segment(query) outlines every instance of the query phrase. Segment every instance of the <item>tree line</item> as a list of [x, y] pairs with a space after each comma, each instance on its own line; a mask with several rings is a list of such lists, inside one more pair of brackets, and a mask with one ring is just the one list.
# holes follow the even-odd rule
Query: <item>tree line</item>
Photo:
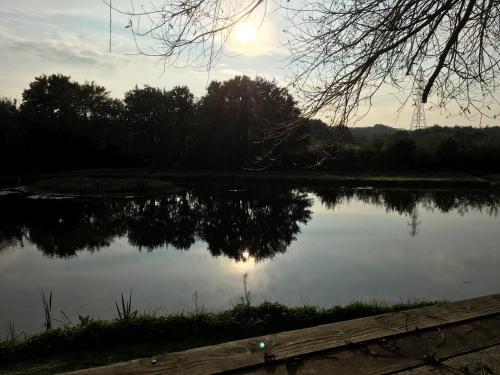
[[186, 85], [167, 90], [149, 86], [135, 87], [125, 93], [123, 101], [112, 97], [105, 88], [93, 82], [79, 83], [62, 74], [37, 76], [24, 92], [20, 103], [7, 98], [0, 99], [0, 162], [1, 174], [92, 168], [116, 168], [143, 167], [173, 169], [224, 170], [255, 169], [322, 169], [336, 171], [389, 171], [394, 170], [417, 171], [469, 170], [500, 171], [500, 132], [498, 127], [482, 129], [474, 128], [450, 128], [434, 127], [414, 132], [401, 131], [390, 134], [365, 138], [351, 134], [348, 127], [329, 127], [321, 120], [303, 118], [293, 96], [274, 82], [263, 79], [238, 76], [224, 82], [212, 81], [201, 98], [196, 98]]
[[295, 102], [287, 90], [261, 78], [252, 79], [238, 76], [225, 82], [211, 82], [205, 95], [197, 101], [189, 88], [182, 86], [167, 90], [146, 86], [142, 88], [136, 87], [126, 92], [123, 100], [113, 99], [105, 88], [92, 82], [82, 84], [72, 81], [70, 77], [59, 74], [38, 76], [22, 94], [22, 100], [19, 106], [14, 100], [4, 99], [0, 102], [0, 149], [3, 169], [18, 170], [39, 170], [105, 167], [135, 167], [235, 169], [252, 161], [250, 156], [276, 152], [282, 154], [283, 147], [269, 147], [267, 140], [274, 129], [296, 120], [299, 115]]
[[390, 134], [365, 138], [361, 136], [354, 137], [353, 142], [344, 144], [340, 147], [336, 157], [326, 162], [323, 168], [338, 170], [352, 170], [365, 171], [369, 170], [427, 172], [464, 172], [483, 173], [500, 171], [500, 126], [480, 128], [468, 126], [443, 127], [435, 125], [431, 127], [410, 132], [404, 130], [396, 131]]

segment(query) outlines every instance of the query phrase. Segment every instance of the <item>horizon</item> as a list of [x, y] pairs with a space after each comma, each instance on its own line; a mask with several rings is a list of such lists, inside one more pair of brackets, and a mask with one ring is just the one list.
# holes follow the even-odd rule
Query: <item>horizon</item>
[[[106, 87], [101, 85], [99, 82], [92, 80], [77, 81], [70, 75], [66, 75], [62, 73], [52, 73], [48, 74], [44, 73], [39, 76], [33, 78], [32, 82], [37, 78], [43, 76], [50, 76], [54, 74], [62, 74], [69, 77], [73, 81], [80, 83], [95, 83], [96, 85], [104, 87], [106, 91], [110, 93], [110, 97], [123, 101], [125, 94], [136, 87], [140, 89], [146, 87], [156, 88], [162, 90], [167, 90], [184, 86], [191, 90], [188, 84], [181, 84], [170, 87], [165, 87], [155, 86], [154, 84], [144, 83], [142, 85], [136, 84], [122, 93], [124, 94], [120, 96], [114, 96], [112, 91]], [[381, 122], [373, 122], [369, 124], [364, 121], [350, 124], [346, 127], [351, 128], [368, 128], [380, 125], [399, 130], [409, 131], [409, 122], [407, 127], [402, 127], [395, 124], [389, 124]], [[445, 124], [437, 123], [429, 124], [429, 122], [425, 128], [430, 128], [435, 126], [452, 128], [455, 127], [474, 127], [479, 129], [483, 128], [496, 127], [500, 126], [500, 124], [485, 124], [485, 125], [465, 123], [460, 124], [458, 123], [453, 124], [451, 123]], [[0, 98], [3, 98], [15, 100], [18, 109], [23, 100], [21, 91], [20, 96], [11, 97], [0, 94]], [[237, 76], [245, 76], [244, 74], [243, 75], [239, 75], [223, 80], [213, 79], [209, 82], [219, 81], [217, 82], [223, 82], [231, 79]], [[194, 95], [196, 101], [200, 100], [206, 93], [206, 87], [204, 87], [205, 92], [201, 95]], [[323, 118], [317, 118], [322, 121], [327, 125], [331, 125]], [[262, 77], [258, 75], [255, 77], [248, 77], [252, 79]], [[26, 88], [29, 88], [29, 82]]]

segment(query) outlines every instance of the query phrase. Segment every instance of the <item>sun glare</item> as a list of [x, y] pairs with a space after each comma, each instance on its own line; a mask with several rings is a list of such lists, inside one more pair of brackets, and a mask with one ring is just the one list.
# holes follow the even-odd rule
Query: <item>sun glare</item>
[[241, 254], [241, 257], [243, 261], [247, 261], [250, 257], [250, 254], [248, 250], [244, 250]]
[[254, 27], [246, 22], [240, 22], [236, 27], [235, 32], [235, 36], [238, 41], [243, 44], [248, 44], [254, 41], [256, 36], [256, 31]]

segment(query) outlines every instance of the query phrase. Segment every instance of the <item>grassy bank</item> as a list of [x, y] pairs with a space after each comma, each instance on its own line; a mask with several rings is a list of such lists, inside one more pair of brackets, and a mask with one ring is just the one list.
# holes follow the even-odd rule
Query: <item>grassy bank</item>
[[180, 190], [180, 188], [167, 181], [156, 179], [125, 177], [120, 178], [112, 177], [90, 176], [92, 177], [62, 177], [46, 179], [42, 179], [33, 183], [28, 187], [28, 191], [37, 194], [56, 194], [86, 196], [124, 196], [128, 195], [143, 196], [152, 196], [165, 195]]
[[211, 183], [234, 184], [283, 184], [295, 187], [310, 186], [319, 186], [338, 187], [342, 186], [351, 187], [369, 186], [376, 187], [426, 188], [490, 188], [491, 182], [483, 178], [465, 174], [408, 175], [394, 174], [339, 174], [327, 172], [291, 172], [255, 172], [251, 173], [239, 172], [232, 173], [222, 172], [174, 172], [159, 174], [158, 178], [164, 178], [181, 183], [198, 183], [202, 184]]
[[[247, 171], [171, 171], [140, 169], [97, 169], [93, 170], [80, 170], [47, 174], [27, 175], [19, 177], [2, 177], [3, 184], [28, 184], [43, 179], [55, 182], [62, 178], [104, 178], [116, 180], [120, 179], [146, 181], [170, 181], [177, 184], [230, 184], [234, 185], [257, 184], [282, 184], [295, 187], [308, 186], [338, 186], [355, 187], [364, 186], [414, 188], [462, 188], [485, 189], [493, 187], [498, 181], [486, 177], [472, 175], [467, 173], [427, 174], [377, 173], [348, 174], [344, 173], [293, 171], [276, 172], [272, 171], [251, 172]], [[41, 187], [51, 191], [51, 186], [46, 183]]]
[[146, 357], [169, 351], [175, 351], [233, 340], [363, 317], [367, 316], [425, 306], [436, 302], [419, 302], [403, 303], [391, 305], [379, 302], [358, 302], [343, 306], [336, 306], [329, 308], [320, 308], [312, 306], [289, 307], [276, 303], [266, 302], [255, 306], [243, 302], [228, 310], [220, 312], [199, 312], [187, 314], [176, 314], [158, 317], [146, 315], [138, 315], [130, 311], [126, 314], [121, 313], [119, 318], [109, 321], [81, 319], [80, 324], [46, 331], [21, 340], [14, 336], [0, 344], [0, 374], [50, 374], [62, 371], [101, 365], [139, 357]]

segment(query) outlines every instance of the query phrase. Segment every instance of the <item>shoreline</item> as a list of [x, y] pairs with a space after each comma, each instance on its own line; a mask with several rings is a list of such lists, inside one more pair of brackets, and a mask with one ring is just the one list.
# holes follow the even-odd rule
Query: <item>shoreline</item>
[[87, 170], [64, 171], [51, 173], [25, 174], [18, 176], [6, 176], [0, 177], [0, 185], [5, 187], [31, 184], [40, 180], [70, 178], [101, 178], [167, 181], [176, 184], [203, 185], [242, 185], [255, 184], [284, 185], [294, 187], [320, 186], [325, 187], [369, 187], [392, 188], [435, 188], [498, 189], [500, 185], [500, 175], [496, 174], [475, 175], [466, 173], [401, 174], [396, 172], [384, 173], [345, 173], [289, 171], [270, 172], [224, 171], [186, 171], [143, 169], [85, 169]]
[[344, 306], [335, 306], [328, 308], [321, 308], [314, 306], [289, 307], [278, 303], [265, 302], [258, 305], [252, 305], [249, 300], [242, 297], [242, 301], [228, 310], [213, 312], [202, 310], [189, 313], [179, 313], [162, 316], [140, 315], [134, 309], [129, 316], [121, 315], [113, 320], [94, 320], [82, 317], [80, 323], [60, 328], [55, 328], [31, 335], [23, 339], [13, 339], [0, 342], [0, 374], [48, 374], [107, 364], [143, 356], [188, 349], [256, 336], [309, 327], [386, 313], [411, 309], [440, 303], [444, 301], [417, 301], [393, 304], [375, 301], [365, 302], [354, 302]]

